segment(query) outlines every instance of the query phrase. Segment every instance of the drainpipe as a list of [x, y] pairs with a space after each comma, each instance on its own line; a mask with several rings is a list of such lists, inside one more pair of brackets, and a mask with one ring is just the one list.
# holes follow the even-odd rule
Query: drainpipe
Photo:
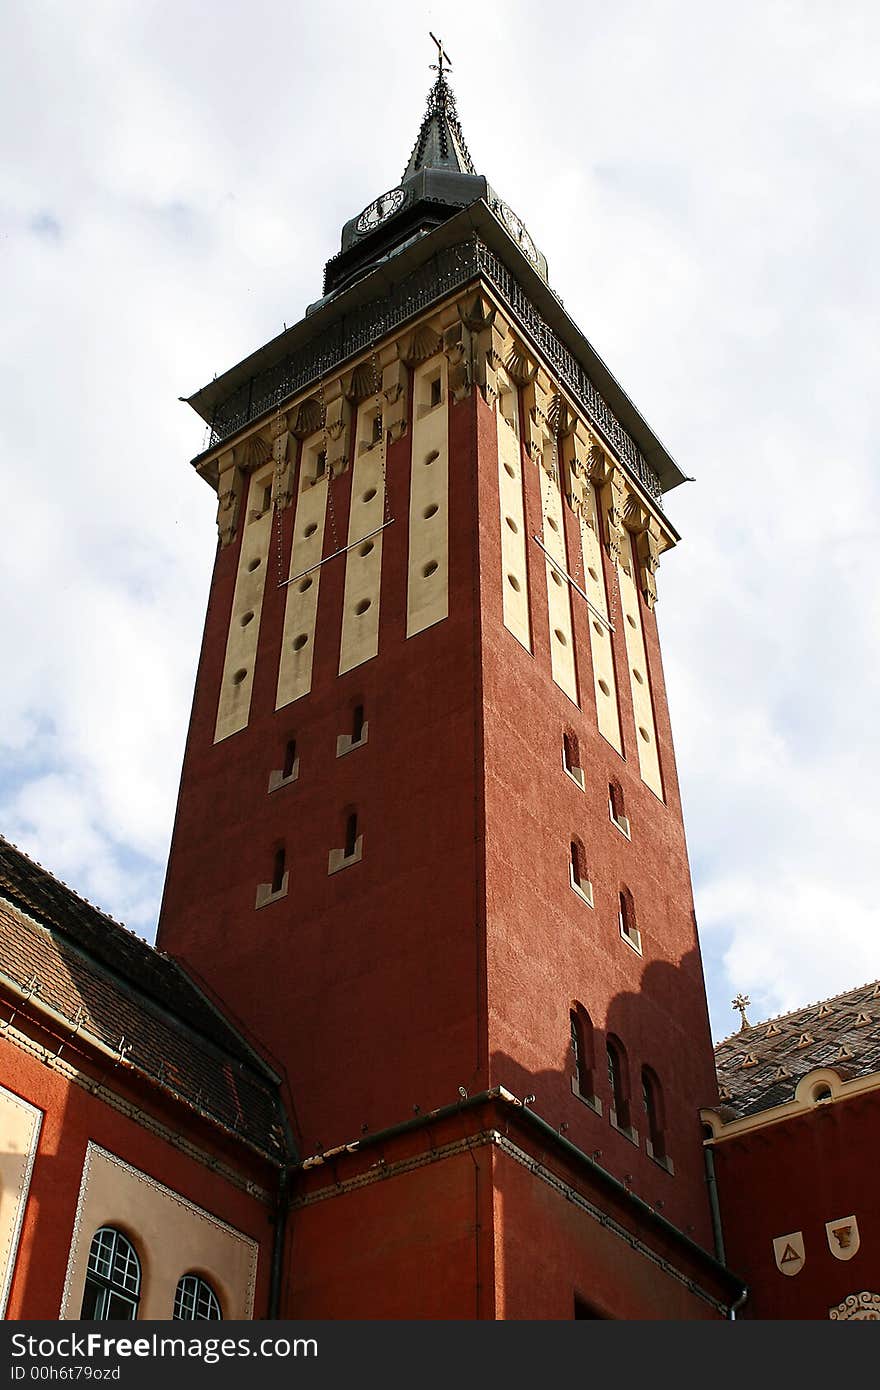
[[277, 1207], [273, 1237], [268, 1315], [268, 1320], [277, 1320], [279, 1316], [285, 1238], [287, 1221], [288, 1201], [288, 1166], [286, 1162], [280, 1169]]
[[705, 1143], [703, 1149], [715, 1250], [716, 1257], [721, 1264], [726, 1264], [726, 1260], [715, 1171], [714, 1152], [710, 1143]]
[[[722, 1264], [726, 1264], [726, 1259], [716, 1176], [713, 1145], [710, 1141], [704, 1143], [704, 1159], [716, 1258]], [[732, 1321], [736, 1320], [736, 1315], [748, 1298], [749, 1290], [747, 1286], [743, 1286], [741, 1293], [728, 1309], [727, 1318]]]

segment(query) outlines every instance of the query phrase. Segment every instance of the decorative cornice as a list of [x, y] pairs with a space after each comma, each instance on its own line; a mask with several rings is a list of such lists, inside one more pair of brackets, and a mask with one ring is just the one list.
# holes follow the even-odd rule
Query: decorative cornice
[[[660, 480], [576, 358], [561, 341], [497, 255], [474, 234], [466, 240], [442, 250], [379, 298], [366, 302], [318, 332], [302, 348], [263, 371], [259, 371], [230, 394], [212, 413], [210, 451], [295, 395], [313, 387], [344, 364], [461, 287], [482, 277], [508, 307], [519, 330], [527, 336], [594, 428], [601, 433], [629, 473], [657, 504], [661, 498]], [[412, 344], [417, 354], [424, 346]]]

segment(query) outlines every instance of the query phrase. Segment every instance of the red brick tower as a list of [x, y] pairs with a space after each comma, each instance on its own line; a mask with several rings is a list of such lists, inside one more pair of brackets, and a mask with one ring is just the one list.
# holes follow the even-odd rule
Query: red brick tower
[[518, 218], [473, 169], [442, 62], [403, 180], [344, 227], [341, 252], [327, 265], [324, 297], [292, 328], [195, 394], [190, 402], [212, 427], [212, 444], [194, 463], [219, 494], [218, 546], [157, 944], [195, 972], [284, 1068], [302, 1162], [292, 1166], [283, 1312], [296, 1317], [721, 1317], [739, 1290], [715, 1260], [698, 1112], [717, 1092], [654, 608], [657, 559], [676, 540], [661, 499], [683, 476], [548, 287], [546, 263]]

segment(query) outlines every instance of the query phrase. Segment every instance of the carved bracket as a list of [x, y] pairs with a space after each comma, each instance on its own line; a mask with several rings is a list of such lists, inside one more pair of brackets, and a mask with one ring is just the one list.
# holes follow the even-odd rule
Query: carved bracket
[[382, 379], [383, 413], [383, 423], [388, 437], [392, 443], [403, 436], [407, 428], [408, 390], [408, 369], [402, 360], [397, 358], [384, 365]]
[[244, 488], [245, 475], [243, 469], [235, 464], [233, 450], [229, 450], [220, 457], [219, 464], [218, 500], [217, 518], [218, 534], [221, 547], [226, 548], [233, 540], [236, 533]]
[[443, 336], [443, 350], [447, 360], [449, 390], [455, 402], [460, 402], [468, 396], [472, 387], [471, 332], [462, 321], [445, 329]]
[[324, 391], [326, 447], [326, 464], [329, 478], [335, 478], [348, 468], [348, 429], [352, 415], [351, 400], [344, 395], [340, 379], [335, 379]]
[[281, 414], [273, 424], [272, 454], [274, 463], [273, 486], [273, 502], [276, 507], [283, 509], [290, 505], [293, 494], [293, 462], [294, 450], [290, 448], [291, 435], [286, 417]]

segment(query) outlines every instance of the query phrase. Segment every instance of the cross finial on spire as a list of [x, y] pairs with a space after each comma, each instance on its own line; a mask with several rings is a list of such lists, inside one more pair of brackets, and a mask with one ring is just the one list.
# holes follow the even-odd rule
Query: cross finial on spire
[[739, 992], [731, 1002], [733, 1008], [741, 1013], [741, 1019], [740, 1032], [751, 1026], [746, 1016], [746, 1010], [750, 1005], [751, 1002], [749, 996]]
[[[451, 68], [451, 59], [444, 49], [441, 41], [429, 31], [429, 36], [436, 46], [438, 51], [438, 63], [430, 65], [431, 70], [439, 72], [441, 79], [444, 75]], [[444, 60], [448, 67], [444, 68]]]

